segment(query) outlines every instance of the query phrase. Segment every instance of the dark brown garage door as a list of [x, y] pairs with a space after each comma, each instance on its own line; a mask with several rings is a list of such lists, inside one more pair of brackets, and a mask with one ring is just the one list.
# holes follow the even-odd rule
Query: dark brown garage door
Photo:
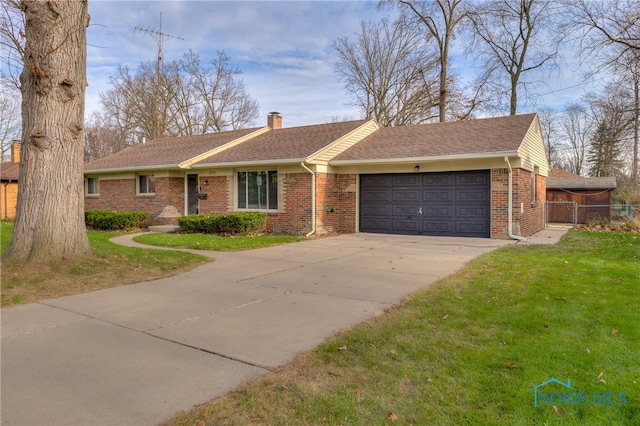
[[490, 171], [469, 171], [467, 172], [390, 174], [360, 175], [360, 198], [359, 231], [364, 232], [417, 235], [490, 237]]

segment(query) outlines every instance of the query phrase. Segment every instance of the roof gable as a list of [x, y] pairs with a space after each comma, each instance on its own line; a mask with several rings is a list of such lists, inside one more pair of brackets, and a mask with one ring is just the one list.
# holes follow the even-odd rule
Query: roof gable
[[182, 163], [234, 142], [237, 139], [246, 137], [255, 132], [259, 132], [265, 128], [248, 129], [179, 137], [170, 137], [158, 139], [127, 149], [90, 163], [85, 167], [85, 171], [94, 171], [138, 169], [142, 170], [163, 167], [178, 167]]
[[378, 160], [394, 160], [439, 157], [467, 156], [471, 157], [480, 154], [515, 154], [520, 147], [536, 115], [532, 114], [440, 123], [382, 128], [334, 158], [331, 163], [363, 162]]
[[202, 166], [216, 164], [232, 164], [245, 163], [274, 162], [278, 161], [291, 162], [305, 161], [308, 157], [320, 151], [364, 124], [368, 122], [366, 120], [322, 124], [289, 128], [276, 129], [257, 136], [242, 143], [224, 150], [197, 163], [193, 166]]

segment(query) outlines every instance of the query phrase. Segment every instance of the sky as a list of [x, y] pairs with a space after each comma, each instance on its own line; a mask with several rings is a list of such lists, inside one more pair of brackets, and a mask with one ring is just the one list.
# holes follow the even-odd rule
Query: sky
[[[126, 65], [134, 71], [141, 62], [155, 61], [158, 48], [156, 36], [133, 30], [137, 27], [165, 33], [163, 52], [165, 61], [177, 60], [190, 49], [199, 53], [203, 62], [213, 60], [222, 50], [231, 58], [231, 65], [243, 71], [241, 77], [249, 94], [260, 104], [260, 121], [256, 125], [266, 124], [266, 115], [272, 111], [281, 112], [285, 127], [331, 122], [334, 117], [341, 119], [360, 119], [360, 111], [349, 104], [349, 99], [335, 69], [337, 54], [332, 47], [333, 40], [346, 36], [353, 38], [363, 20], [378, 20], [392, 12], [378, 10], [376, 1], [199, 1], [195, 0], [173, 1], [127, 1], [89, 0], [91, 22], [88, 31], [88, 45], [86, 107], [87, 116], [99, 108], [99, 94], [109, 90], [109, 76], [114, 75], [118, 65]], [[546, 91], [551, 93], [539, 105], [556, 106], [578, 98], [583, 90], [572, 67], [565, 66], [547, 79]], [[454, 50], [454, 64], [463, 75], [470, 65], [461, 62], [462, 52]]]

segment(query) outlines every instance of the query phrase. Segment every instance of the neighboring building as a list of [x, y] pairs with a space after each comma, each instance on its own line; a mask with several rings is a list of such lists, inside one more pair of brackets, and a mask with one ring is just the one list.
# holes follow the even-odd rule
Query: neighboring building
[[[268, 118], [268, 127], [155, 140], [88, 164], [85, 169], [85, 209], [143, 210], [151, 213], [151, 224], [175, 224], [181, 215], [256, 210], [268, 213], [268, 232], [294, 234], [314, 234], [366, 232], [504, 238], [521, 235], [528, 236], [544, 228], [544, 206], [548, 165], [537, 115], [532, 114], [465, 121], [381, 128], [373, 119], [288, 128], [281, 128], [282, 117], [274, 112]], [[511, 197], [513, 209], [507, 203]]]
[[[612, 195], [617, 186], [616, 177], [597, 177], [587, 178], [559, 169], [552, 169], [547, 180], [547, 188], [546, 199], [548, 203], [548, 214], [550, 222], [586, 223], [595, 219], [612, 220]], [[572, 205], [582, 206], [576, 211]]]
[[20, 154], [20, 143], [14, 142], [11, 147], [11, 163], [0, 163], [0, 219], [15, 219], [17, 201]]

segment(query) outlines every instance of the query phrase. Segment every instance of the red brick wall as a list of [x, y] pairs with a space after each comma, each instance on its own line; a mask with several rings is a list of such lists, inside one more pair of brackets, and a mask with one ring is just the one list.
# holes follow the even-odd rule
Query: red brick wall
[[155, 195], [136, 195], [136, 179], [100, 180], [99, 187], [100, 196], [85, 196], [85, 210], [96, 210], [94, 209], [121, 211], [147, 211], [150, 215], [149, 224], [155, 225], [164, 224], [177, 224], [178, 218], [166, 218], [158, 217], [166, 206], [174, 206], [180, 213], [184, 212], [184, 178], [166, 177], [162, 178], [156, 177], [155, 182]]
[[[230, 176], [202, 176], [199, 178], [200, 192], [207, 194], [207, 200], [199, 200], [199, 212], [202, 214], [222, 214], [228, 212], [229, 198], [229, 182], [233, 178]], [[204, 183], [205, 179], [208, 183]]]
[[332, 174], [318, 173], [316, 176], [316, 215], [319, 234], [329, 234], [352, 233], [356, 232], [356, 198], [357, 178], [355, 174]]
[[300, 235], [308, 233], [311, 229], [312, 205], [311, 174], [307, 173], [287, 173], [278, 177], [282, 186], [279, 196], [283, 199], [278, 202], [283, 208], [277, 212], [272, 212], [268, 213], [267, 229], [269, 232]]
[[[545, 228], [544, 208], [546, 189], [546, 178], [540, 175], [536, 176], [536, 202], [532, 204], [531, 199], [531, 172], [521, 169], [513, 169], [512, 182], [512, 190], [513, 194], [512, 209], [513, 234], [527, 237]], [[492, 169], [491, 174], [491, 238], [508, 238], [508, 184], [509, 170], [505, 169]]]

